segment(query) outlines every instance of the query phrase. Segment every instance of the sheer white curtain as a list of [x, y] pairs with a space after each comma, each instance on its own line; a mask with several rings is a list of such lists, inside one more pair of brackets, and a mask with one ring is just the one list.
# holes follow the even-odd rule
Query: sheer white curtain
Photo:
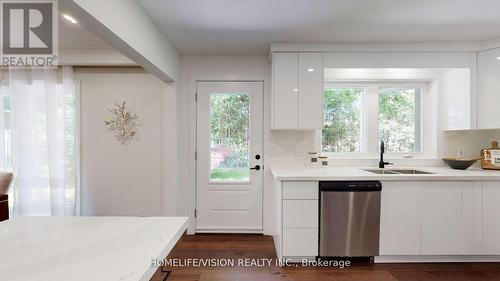
[[78, 132], [76, 99], [77, 95], [71, 67], [65, 67], [55, 70], [23, 70], [19, 69], [9, 70], [2, 84], [3, 102], [3, 133], [4, 141], [0, 143], [0, 150], [3, 150], [3, 162], [0, 158], [1, 166], [13, 171], [15, 178], [11, 192], [13, 216], [36, 215], [77, 215], [79, 208], [77, 161], [78, 156], [77, 143]]

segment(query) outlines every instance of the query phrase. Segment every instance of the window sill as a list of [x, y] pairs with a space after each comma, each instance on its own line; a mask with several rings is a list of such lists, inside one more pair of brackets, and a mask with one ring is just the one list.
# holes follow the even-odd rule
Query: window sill
[[[379, 160], [381, 156], [377, 155], [344, 155], [346, 154], [339, 155], [328, 153], [324, 153], [321, 155], [327, 156], [329, 160]], [[427, 155], [423, 154], [419, 155], [413, 155], [409, 156], [407, 155], [395, 155], [388, 154], [384, 155], [384, 160], [439, 160], [437, 156], [435, 155]]]

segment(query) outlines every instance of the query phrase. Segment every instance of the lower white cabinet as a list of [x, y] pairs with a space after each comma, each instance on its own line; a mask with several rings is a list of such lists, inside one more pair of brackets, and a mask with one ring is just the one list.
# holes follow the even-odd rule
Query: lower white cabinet
[[283, 200], [283, 227], [286, 228], [318, 228], [318, 200]]
[[318, 194], [319, 186], [318, 182], [311, 181], [303, 182], [288, 182], [284, 181], [282, 184], [282, 239], [282, 256], [289, 258], [298, 257], [314, 257], [318, 255], [318, 217], [319, 213], [318, 204]]
[[288, 257], [313, 257], [318, 255], [318, 229], [310, 228], [283, 228], [283, 256]]
[[500, 181], [383, 181], [381, 212], [380, 247], [380, 254], [387, 256], [446, 256], [467, 255], [471, 256], [488, 255], [500, 255]]
[[462, 215], [463, 217], [462, 222], [462, 253], [465, 255], [482, 255], [482, 181], [464, 181], [462, 184], [463, 193], [462, 194], [463, 202]]
[[[500, 181], [383, 181], [381, 204], [380, 249], [380, 256], [455, 256], [464, 255], [473, 256], [488, 255], [493, 256], [500, 255]], [[314, 257], [318, 255], [318, 225], [319, 205], [318, 182], [286, 182], [282, 182], [280, 239], [281, 249], [281, 256], [289, 258], [298, 257]]]
[[427, 182], [421, 182], [421, 199], [422, 203], [421, 214], [421, 255], [457, 255], [462, 254], [462, 185], [461, 181], [442, 182], [425, 181]]
[[380, 255], [420, 255], [420, 204], [420, 189], [419, 182], [405, 181], [389, 181], [383, 183], [381, 203], [380, 245]]
[[486, 255], [500, 255], [500, 182], [496, 181], [484, 181], [482, 184], [482, 198], [483, 226], [482, 235], [483, 239], [482, 252]]

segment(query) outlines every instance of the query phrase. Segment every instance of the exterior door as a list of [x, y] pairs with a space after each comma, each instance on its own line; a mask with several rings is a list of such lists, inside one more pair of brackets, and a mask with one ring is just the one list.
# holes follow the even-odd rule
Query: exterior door
[[263, 82], [197, 82], [197, 191], [196, 232], [257, 232], [262, 231], [262, 209], [263, 157], [262, 153], [263, 131]]

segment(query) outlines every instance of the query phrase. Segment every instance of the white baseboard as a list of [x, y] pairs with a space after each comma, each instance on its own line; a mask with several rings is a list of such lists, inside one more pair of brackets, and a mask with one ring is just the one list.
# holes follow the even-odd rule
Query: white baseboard
[[449, 263], [462, 262], [500, 262], [500, 256], [466, 256], [456, 255], [454, 256], [379, 256], [375, 257], [375, 263], [444, 263], [451, 262]]
[[217, 230], [201, 229], [197, 229], [196, 228], [195, 233], [212, 233], [216, 234], [219, 233], [238, 234], [263, 234], [263, 231], [261, 230], [233, 230], [229, 229], [225, 230]]

